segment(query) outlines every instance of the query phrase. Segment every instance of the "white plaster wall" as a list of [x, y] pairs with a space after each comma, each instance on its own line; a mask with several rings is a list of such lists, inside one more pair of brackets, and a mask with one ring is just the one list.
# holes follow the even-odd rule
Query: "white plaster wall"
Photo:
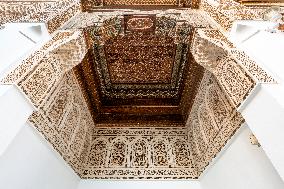
[[124, 181], [116, 180], [81, 180], [79, 184], [78, 189], [201, 189], [201, 187], [199, 181], [190, 180], [182, 181], [184, 180], [176, 181], [167, 180], [161, 181], [155, 181], [135, 180], [122, 180]]
[[244, 42], [238, 45], [238, 47], [242, 49], [253, 59], [260, 65], [265, 69], [271, 73], [277, 80], [283, 82], [284, 80], [284, 67], [283, 60], [284, 38], [284, 34], [283, 32], [279, 33], [271, 33], [264, 31], [260, 31], [254, 35]]
[[213, 166], [210, 166], [206, 173], [200, 178], [201, 184], [202, 189], [284, 189], [284, 184], [280, 177], [274, 168], [264, 152], [261, 147], [258, 147], [250, 144], [249, 137], [251, 132], [249, 128], [244, 124], [237, 134], [232, 140], [231, 143], [214, 164]]
[[80, 179], [64, 161], [39, 134], [34, 128], [26, 124], [20, 131], [4, 154], [0, 158], [0, 188], [3, 189], [76, 189]]
[[[251, 33], [244, 30], [242, 31], [232, 30], [230, 36], [237, 47], [243, 50], [259, 65], [277, 80], [277, 84], [259, 84], [252, 94], [239, 109], [251, 129], [262, 145], [263, 149], [284, 181], [284, 145], [284, 126], [283, 128], [284, 120], [284, 84], [283, 86], [284, 76], [283, 52], [284, 48], [284, 32], [271, 33], [264, 30], [278, 27], [277, 23], [272, 23], [264, 21], [238, 21], [234, 23], [235, 27], [240, 23], [250, 26], [251, 30], [255, 30], [255, 33]], [[236, 38], [241, 35], [242, 36], [249, 36], [243, 41]]]
[[20, 33], [19, 34], [19, 29], [9, 25], [6, 25], [6, 29], [0, 30], [0, 56], [1, 62], [0, 71], [0, 75], [1, 77], [1, 73], [5, 72], [5, 68], [6, 69], [13, 63], [35, 46], [35, 43], [34, 43]]
[[25, 123], [28, 118], [32, 113], [35, 109], [32, 105], [15, 85], [0, 85], [0, 157], [5, 151], [9, 145]]
[[251, 98], [247, 104], [241, 111], [242, 115], [246, 120], [250, 128], [258, 139], [264, 150], [278, 172], [284, 181], [284, 117], [284, 110], [283, 101], [284, 93], [278, 85], [274, 85], [262, 84], [259, 88], [256, 94]]
[[0, 62], [1, 60], [0, 69], [0, 78], [12, 69], [12, 66], [19, 64], [21, 60], [28, 56], [31, 52], [40, 47], [46, 41], [51, 38], [48, 32], [44, 23], [6, 23], [4, 29], [0, 30]]

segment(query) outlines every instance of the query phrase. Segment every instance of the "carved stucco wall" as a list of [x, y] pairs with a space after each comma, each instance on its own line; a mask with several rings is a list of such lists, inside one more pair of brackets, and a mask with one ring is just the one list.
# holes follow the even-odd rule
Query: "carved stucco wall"
[[213, 74], [206, 70], [200, 88], [195, 100], [187, 123], [188, 133], [188, 138], [190, 138], [190, 144], [194, 159], [194, 166], [197, 170], [199, 176], [206, 167], [211, 161], [220, 151], [225, 145], [228, 140], [232, 137], [236, 130], [240, 127], [244, 120], [240, 114], [236, 110], [226, 94], [222, 89]]
[[44, 106], [30, 116], [29, 120], [33, 125], [44, 137], [47, 140], [51, 143], [54, 148], [73, 169], [81, 177], [85, 165], [89, 147], [92, 140], [92, 133], [94, 126], [94, 124], [86, 103], [83, 97], [73, 71], [72, 70], [64, 74], [45, 102]]
[[201, 0], [200, 7], [200, 9], [204, 10], [209, 16], [215, 20], [215, 22], [219, 24], [223, 30], [228, 32], [231, 28], [234, 21], [239, 20], [252, 20], [261, 19], [263, 11], [264, 12], [266, 8], [267, 7], [247, 7], [233, 0]]
[[183, 128], [156, 128], [152, 126], [149, 128], [96, 128], [94, 131], [92, 144], [89, 150], [88, 161], [87, 165], [85, 169], [83, 178], [91, 178], [104, 179], [108, 178], [117, 179], [181, 179], [196, 178], [197, 174], [196, 170], [193, 166], [193, 160], [192, 153], [187, 134], [187, 130]]
[[236, 48], [219, 30], [211, 29], [197, 29], [194, 36], [191, 50], [196, 62], [208, 70], [204, 75], [200, 88], [193, 105], [188, 121], [188, 132], [189, 138], [192, 138], [190, 144], [194, 159], [195, 165], [194, 165], [198, 172], [198, 176], [204, 171], [206, 167], [224, 146], [226, 143], [234, 134], [244, 121], [244, 120], [237, 110], [248, 97], [257, 85], [263, 83], [268, 83], [275, 84], [276, 82], [269, 74], [254, 61], [242, 51]]
[[35, 23], [40, 22], [46, 23], [49, 32], [52, 33], [73, 16], [80, 11], [80, 5], [79, 1], [73, 0], [69, 0], [63, 1], [59, 0], [55, 1], [40, 1], [42, 0], [34, 1], [25, 1], [27, 0], [13, 1], [8, 0], [0, 2], [0, 15], [1, 13], [0, 21], [0, 25], [7, 23], [11, 23], [26, 22], [30, 23], [35, 22]]
[[[197, 178], [239, 127], [244, 120], [236, 110], [243, 101], [258, 82], [275, 82], [267, 73], [241, 51], [237, 50], [218, 30], [197, 30], [192, 47], [193, 54], [196, 62], [208, 69], [203, 79], [187, 122], [187, 129], [177, 128], [145, 128], [141, 129], [135, 128], [96, 128], [91, 117], [79, 86], [73, 73], [72, 68], [81, 62], [87, 51], [82, 32], [77, 30], [82, 24], [87, 26], [90, 22], [76, 24], [75, 17], [70, 31], [60, 31], [54, 34], [52, 40], [33, 53], [2, 80], [0, 84], [16, 84], [38, 110], [28, 119], [43, 135], [82, 178], [119, 178], [154, 179], [161, 178], [166, 179]], [[188, 15], [182, 15], [190, 24], [198, 26], [199, 22], [195, 22], [191, 15], [195, 18], [202, 17], [194, 12]], [[97, 23], [99, 19], [94, 19], [87, 15], [92, 24]], [[200, 22], [204, 25], [208, 23]]]
[[15, 65], [12, 71], [8, 72], [5, 77], [1, 80], [0, 84], [14, 84], [18, 86], [28, 98], [35, 107], [39, 108], [44, 106], [45, 102], [53, 88], [60, 80], [64, 73], [68, 72], [68, 71], [81, 62], [86, 53], [86, 49], [85, 42], [82, 32], [78, 31], [60, 31], [57, 33], [55, 33], [51, 40], [46, 43], [39, 49], [35, 51], [18, 65]]
[[191, 50], [194, 57], [197, 63], [201, 65], [211, 72], [217, 79], [223, 90], [224, 90], [235, 107], [238, 108], [244, 101], [252, 91], [257, 84], [262, 83], [277, 83], [274, 79], [254, 61], [249, 57], [242, 51], [234, 47], [234, 46], [220, 31], [213, 29], [198, 29], [195, 34]]
[[238, 113], [225, 92], [223, 91], [214, 75], [206, 71], [200, 86], [191, 111], [189, 117], [186, 128], [113, 128], [95, 128], [93, 135], [93, 141], [89, 151], [88, 159], [83, 176], [85, 178], [110, 179], [108, 178], [123, 179], [177, 179], [198, 178], [206, 167], [225, 145], [244, 121], [241, 115]]

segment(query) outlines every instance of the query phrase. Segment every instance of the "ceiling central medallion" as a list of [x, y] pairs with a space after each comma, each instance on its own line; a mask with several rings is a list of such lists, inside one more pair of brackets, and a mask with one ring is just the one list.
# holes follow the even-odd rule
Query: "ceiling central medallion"
[[125, 15], [124, 17], [124, 21], [126, 24], [126, 31], [146, 31], [154, 31], [155, 29], [155, 16], [144, 15]]

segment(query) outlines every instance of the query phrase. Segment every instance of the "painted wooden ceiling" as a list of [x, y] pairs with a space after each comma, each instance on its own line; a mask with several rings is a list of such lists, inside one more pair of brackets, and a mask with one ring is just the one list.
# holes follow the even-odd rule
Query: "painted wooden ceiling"
[[[184, 29], [177, 28], [178, 22], [172, 19], [156, 18], [156, 15], [125, 15], [119, 20], [120, 28], [116, 21], [115, 27], [119, 28], [117, 33], [114, 28], [105, 27], [104, 30], [96, 33], [96, 37], [103, 36], [104, 41], [101, 43], [94, 43], [93, 47], [79, 66], [77, 74], [80, 79], [89, 102], [89, 106], [93, 113], [93, 117], [97, 124], [120, 124], [124, 125], [136, 123], [147, 124], [170, 125], [183, 127], [193, 101], [201, 79], [203, 75], [203, 68], [194, 62], [189, 50], [191, 44], [185, 42], [179, 38], [186, 38], [189, 43], [193, 32], [186, 25]], [[88, 30], [86, 35], [94, 35], [94, 30]], [[104, 37], [107, 33], [113, 37]], [[112, 32], [117, 34], [115, 35], [109, 34]]]

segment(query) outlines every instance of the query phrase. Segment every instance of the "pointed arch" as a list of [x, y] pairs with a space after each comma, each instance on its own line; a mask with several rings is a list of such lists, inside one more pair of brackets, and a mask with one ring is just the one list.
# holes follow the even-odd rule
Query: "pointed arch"
[[159, 136], [152, 141], [151, 142], [151, 166], [156, 167], [169, 167], [172, 163], [173, 156], [172, 151], [171, 145], [170, 145], [168, 140], [162, 136]]
[[131, 142], [130, 147], [130, 166], [139, 168], [140, 167], [149, 167], [150, 162], [149, 153], [149, 148], [150, 148], [149, 144], [147, 140], [142, 138], [143, 137], [138, 137]]
[[108, 167], [127, 167], [128, 163], [128, 155], [127, 157], [128, 151], [128, 140], [124, 137], [118, 137], [111, 141], [111, 142], [108, 149], [109, 152], [108, 157], [108, 163], [107, 161]]

